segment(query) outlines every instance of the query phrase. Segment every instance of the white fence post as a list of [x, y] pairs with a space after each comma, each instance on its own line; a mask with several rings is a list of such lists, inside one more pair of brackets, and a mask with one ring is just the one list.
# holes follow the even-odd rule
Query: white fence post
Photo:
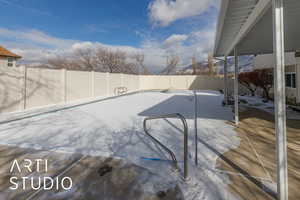
[[124, 87], [124, 74], [122, 73], [120, 74], [121, 80], [121, 87]]
[[110, 86], [110, 76], [109, 72], [106, 72], [106, 87], [107, 85], [106, 90], [107, 90], [106, 93], [108, 97], [110, 94], [109, 88]]
[[93, 71], [95, 70], [91, 71], [91, 79], [92, 93], [92, 97], [95, 98], [95, 71]]
[[25, 110], [26, 108], [26, 82], [27, 74], [27, 70], [25, 65], [21, 65], [23, 66], [20, 66], [19, 70], [20, 74], [19, 73], [20, 77], [19, 81], [20, 87], [20, 95], [19, 110]]
[[141, 90], [142, 86], [141, 85], [141, 75], [139, 75], [141, 74], [137, 75], [138, 79], [138, 90]]
[[62, 69], [62, 100], [65, 104], [67, 100], [67, 88], [66, 90], [67, 85], [66, 78], [67, 80], [66, 73], [67, 75], [66, 69]]

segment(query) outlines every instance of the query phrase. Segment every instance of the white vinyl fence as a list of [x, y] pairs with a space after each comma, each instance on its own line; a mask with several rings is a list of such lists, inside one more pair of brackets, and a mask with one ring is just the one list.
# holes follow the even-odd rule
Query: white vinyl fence
[[[182, 76], [178, 75], [174, 76], [146, 75], [133, 75], [113, 73], [106, 73], [79, 71], [71, 71], [63, 69], [58, 70], [37, 68], [26, 68], [23, 66], [19, 67], [0, 67], [0, 113], [18, 111], [33, 108], [70, 102], [83, 99], [101, 98], [118, 95], [118, 88], [123, 92], [131, 92], [147, 90], [162, 89], [206, 90], [221, 90], [224, 86], [224, 82], [222, 78], [217, 78], [206, 76]], [[229, 84], [232, 85], [232, 80]]]

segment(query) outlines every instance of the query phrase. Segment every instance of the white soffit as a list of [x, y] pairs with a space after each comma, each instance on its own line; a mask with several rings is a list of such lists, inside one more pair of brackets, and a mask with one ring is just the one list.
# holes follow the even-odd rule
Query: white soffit
[[[258, 55], [254, 57], [254, 66], [253, 64], [254, 69], [261, 69], [272, 68], [275, 66], [274, 62], [275, 62], [273, 54], [264, 54], [262, 55]], [[288, 66], [295, 66], [296, 64], [296, 62], [295, 53], [289, 52], [287, 53], [285, 53], [285, 65]]]
[[[258, 1], [250, 0], [224, 0], [222, 2], [219, 19], [215, 44], [214, 56], [232, 55], [234, 47], [238, 44], [238, 50], [240, 55], [273, 53], [273, 40], [272, 13], [271, 0], [262, 0]], [[295, 51], [300, 49], [300, 0], [284, 0], [284, 13], [285, 17], [284, 21], [285, 25], [285, 51]], [[241, 9], [245, 10], [248, 5], [248, 14], [238, 12]], [[237, 19], [240, 19], [239, 23], [236, 22]], [[252, 5], [252, 9], [250, 9], [250, 5]]]

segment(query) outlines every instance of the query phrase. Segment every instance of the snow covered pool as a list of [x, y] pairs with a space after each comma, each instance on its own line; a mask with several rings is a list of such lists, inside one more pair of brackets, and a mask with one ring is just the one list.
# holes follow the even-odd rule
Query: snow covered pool
[[[225, 121], [232, 120], [232, 113], [230, 108], [226, 108], [221, 105], [223, 95], [214, 91], [197, 91], [198, 109], [198, 149], [199, 166], [194, 166], [194, 95], [192, 91], [171, 91], [169, 92], [144, 92], [122, 96], [108, 100], [96, 102], [84, 105], [7, 123], [0, 125], [0, 144], [27, 148], [44, 149], [59, 152], [81, 153], [85, 155], [96, 156], [119, 157], [130, 161], [155, 173], [170, 179], [178, 180], [184, 193], [186, 199], [234, 199], [227, 190], [228, 178], [215, 170], [217, 155], [214, 151], [223, 153], [239, 145], [239, 140], [232, 126], [228, 125]], [[184, 184], [175, 172], [170, 162], [148, 160], [142, 158], [153, 158], [170, 159], [168, 154], [161, 150], [143, 131], [143, 119], [148, 116], [166, 114], [179, 113], [186, 117], [189, 130], [189, 169], [190, 179]], [[183, 153], [183, 142], [182, 125], [178, 119], [161, 119], [149, 122], [150, 132], [175, 153], [182, 169]]]

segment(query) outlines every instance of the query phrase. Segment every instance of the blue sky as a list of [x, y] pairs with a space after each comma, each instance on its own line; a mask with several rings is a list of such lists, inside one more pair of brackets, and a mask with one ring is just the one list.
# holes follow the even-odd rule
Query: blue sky
[[0, 0], [1, 25], [0, 26], [0, 44], [22, 55], [25, 60], [34, 62], [58, 54], [69, 52], [76, 48], [84, 48], [99, 45], [104, 45], [108, 47], [121, 49], [129, 52], [136, 51], [142, 51], [146, 57], [146, 64], [155, 71], [163, 67], [165, 61], [165, 57], [170, 54], [177, 54], [181, 56], [181, 64], [182, 66], [188, 63], [191, 56], [195, 56], [200, 60], [205, 58], [207, 54], [212, 49], [219, 2], [218, 0], [113, 0], [106, 1], [100, 0]]

